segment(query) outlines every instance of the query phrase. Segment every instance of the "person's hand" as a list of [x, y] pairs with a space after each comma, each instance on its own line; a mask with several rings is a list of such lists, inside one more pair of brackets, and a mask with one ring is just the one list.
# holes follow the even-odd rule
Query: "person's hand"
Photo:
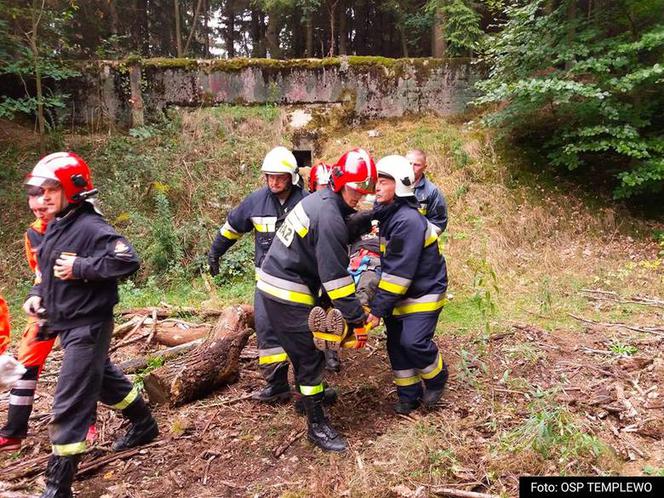
[[37, 317], [39, 312], [41, 309], [42, 298], [39, 296], [31, 296], [23, 303], [23, 309], [28, 316]]
[[380, 317], [377, 317], [370, 313], [369, 314], [366, 321], [366, 326], [368, 326], [371, 328], [377, 328], [380, 323]]
[[61, 253], [60, 257], [56, 261], [54, 267], [54, 275], [58, 278], [64, 280], [74, 279], [73, 270], [74, 263], [77, 257], [73, 255], [66, 253]]

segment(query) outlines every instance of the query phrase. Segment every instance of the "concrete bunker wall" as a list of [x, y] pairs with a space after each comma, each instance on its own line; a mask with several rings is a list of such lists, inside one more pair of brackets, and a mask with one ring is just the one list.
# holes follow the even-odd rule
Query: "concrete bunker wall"
[[81, 77], [66, 83], [66, 89], [72, 96], [71, 119], [75, 124], [110, 123], [126, 126], [139, 126], [146, 120], [157, 118], [168, 106], [207, 106], [225, 103], [238, 104], [342, 104], [347, 111], [361, 118], [399, 117], [408, 114], [432, 113], [443, 116], [464, 112], [468, 103], [475, 95], [473, 87], [481, 72], [466, 59], [393, 59], [351, 56], [325, 59], [306, 59], [282, 61], [269, 59], [195, 60], [189, 59], [142, 59], [119, 61], [104, 61], [86, 67]]

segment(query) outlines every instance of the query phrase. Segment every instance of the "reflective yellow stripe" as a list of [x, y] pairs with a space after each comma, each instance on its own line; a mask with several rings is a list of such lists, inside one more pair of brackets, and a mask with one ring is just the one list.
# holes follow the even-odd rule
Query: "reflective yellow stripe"
[[300, 392], [304, 395], [310, 396], [313, 395], [324, 392], [324, 387], [322, 383], [319, 384], [315, 386], [305, 386], [301, 385], [300, 388]]
[[134, 401], [138, 398], [139, 394], [138, 388], [134, 386], [130, 392], [119, 402], [109, 407], [118, 410], [122, 410], [130, 405]]
[[420, 214], [425, 215], [427, 214], [427, 208], [425, 207], [419, 207], [418, 210]]
[[420, 377], [417, 375], [413, 376], [404, 378], [395, 378], [394, 380], [394, 384], [398, 386], [404, 387], [416, 384], [420, 382]]
[[227, 238], [232, 240], [236, 240], [240, 238], [242, 234], [237, 232], [229, 223], [227, 220], [220, 230], [221, 235]]
[[334, 300], [346, 297], [352, 294], [356, 291], [354, 282], [350, 284], [345, 286], [328, 292], [330, 299]]
[[[430, 371], [426, 372], [423, 370], [419, 370], [419, 375], [424, 379], [428, 380], [433, 378], [441, 372], [443, 368], [443, 361], [442, 357], [439, 353], [437, 360], [434, 364], [435, 366]], [[430, 369], [428, 367], [426, 370]]]
[[260, 279], [257, 282], [257, 287], [261, 290], [269, 294], [284, 300], [304, 304], [311, 305], [315, 305], [315, 298], [311, 295], [287, 290], [276, 287]]
[[234, 233], [229, 230], [222, 228], [221, 232], [222, 236], [232, 240], [236, 240], [240, 238], [241, 234]]
[[438, 237], [439, 236], [435, 233], [431, 234], [426, 238], [426, 239], [424, 243], [424, 247], [427, 247], [431, 245], [437, 241]]
[[407, 292], [408, 288], [398, 284], [386, 281], [381, 279], [378, 285], [379, 288], [394, 294], [402, 295]]
[[425, 236], [424, 247], [427, 247], [431, 245], [436, 242], [439, 236], [440, 229], [434, 225], [430, 222], [428, 222], [426, 235]]
[[277, 354], [259, 357], [259, 365], [271, 364], [276, 363], [284, 362], [288, 360], [288, 357], [286, 353]]
[[436, 311], [440, 309], [446, 304], [447, 300], [444, 297], [439, 300], [432, 302], [411, 303], [398, 306], [395, 306], [392, 313], [393, 316], [397, 316], [407, 314], [421, 312], [429, 312]]
[[310, 220], [303, 207], [300, 201], [287, 217], [285, 221], [289, 222], [301, 238], [303, 238], [307, 235], [309, 226]]
[[62, 445], [54, 444], [52, 446], [52, 454], [59, 456], [69, 456], [79, 454], [85, 452], [87, 448], [86, 441], [82, 441], [82, 442], [66, 444], [60, 444]]
[[313, 332], [314, 337], [315, 337], [322, 340], [334, 342], [341, 342], [344, 336], [343, 335], [339, 335], [328, 333], [316, 331], [317, 332]]
[[276, 225], [277, 217], [250, 217], [255, 230], [262, 233], [270, 232], [274, 232], [276, 229]]

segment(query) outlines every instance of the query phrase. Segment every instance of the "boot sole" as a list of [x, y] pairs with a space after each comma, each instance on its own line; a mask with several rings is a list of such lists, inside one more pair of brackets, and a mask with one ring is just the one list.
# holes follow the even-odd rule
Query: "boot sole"
[[[327, 316], [325, 310], [319, 306], [315, 306], [310, 312], [308, 319], [308, 326], [311, 332], [326, 332], [326, 320]], [[327, 349], [326, 345], [326, 341], [314, 337], [314, 341], [315, 347], [319, 350], [323, 351]]]
[[327, 341], [327, 347], [332, 350], [339, 351], [341, 348], [341, 343], [343, 340], [346, 329], [346, 324], [342, 314], [338, 309], [333, 308], [328, 311], [326, 319], [326, 327], [328, 333], [340, 336], [340, 341], [336, 342]]

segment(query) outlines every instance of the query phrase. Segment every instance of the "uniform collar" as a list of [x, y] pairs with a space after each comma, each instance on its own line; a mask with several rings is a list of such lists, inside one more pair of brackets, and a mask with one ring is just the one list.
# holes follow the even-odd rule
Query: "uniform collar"
[[426, 175], [424, 174], [423, 174], [419, 181], [415, 183], [414, 188], [415, 189], [423, 188], [425, 185], [427, 181]]

